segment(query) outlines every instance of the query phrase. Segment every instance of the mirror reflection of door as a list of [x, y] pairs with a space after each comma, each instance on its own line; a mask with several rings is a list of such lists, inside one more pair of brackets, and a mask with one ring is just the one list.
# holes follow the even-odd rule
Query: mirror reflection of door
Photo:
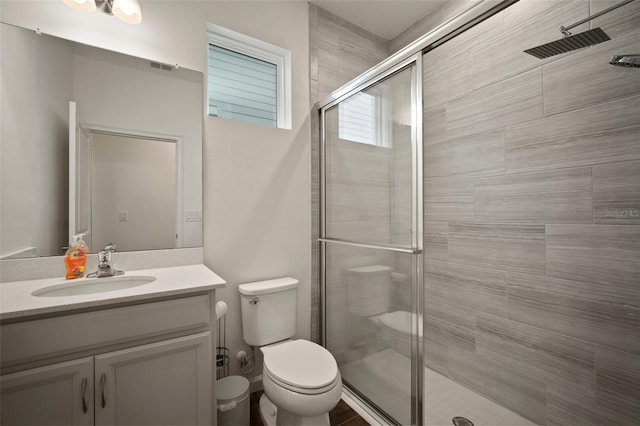
[[176, 228], [176, 207], [177, 203], [176, 178], [176, 142], [112, 134], [90, 133], [91, 159], [90, 171], [91, 179], [90, 226], [91, 252], [97, 252], [112, 241], [120, 251], [127, 251], [175, 248], [177, 235]]

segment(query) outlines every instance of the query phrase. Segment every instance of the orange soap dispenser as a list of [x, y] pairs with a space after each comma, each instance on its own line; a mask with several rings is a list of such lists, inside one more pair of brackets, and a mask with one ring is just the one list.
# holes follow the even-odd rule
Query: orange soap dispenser
[[85, 273], [86, 257], [88, 250], [87, 246], [82, 239], [82, 235], [76, 235], [73, 237], [74, 241], [70, 245], [65, 254], [64, 263], [65, 261], [66, 275], [66, 279], [84, 278]]

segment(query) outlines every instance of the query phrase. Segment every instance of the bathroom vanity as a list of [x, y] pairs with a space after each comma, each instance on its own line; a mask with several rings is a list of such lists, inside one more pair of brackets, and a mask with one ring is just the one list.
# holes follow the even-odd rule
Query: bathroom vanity
[[113, 287], [101, 279], [85, 279], [66, 282], [60, 278], [0, 283], [1, 395], [1, 424], [187, 424], [208, 425], [213, 424], [215, 370], [212, 357], [215, 339], [215, 289], [224, 286], [225, 281], [202, 264], [125, 272], [122, 280], [113, 280]]
[[[28, 29], [0, 22], [3, 75], [13, 88], [2, 92], [2, 111], [3, 133], [2, 160], [2, 171], [39, 170], [28, 179], [2, 180], [3, 210], [0, 226], [0, 266], [2, 273], [0, 287], [0, 424], [215, 424], [215, 369], [212, 355], [216, 342], [215, 289], [226, 283], [202, 264], [202, 173], [203, 73], [92, 46], [93, 37], [72, 41], [45, 34], [48, 26]], [[29, 279], [61, 275], [62, 255], [73, 235], [83, 234], [92, 254], [113, 241], [118, 247], [116, 265], [125, 271], [124, 276], [66, 281], [61, 278]], [[88, 272], [95, 270], [95, 255], [86, 261]], [[15, 15], [26, 13], [16, 4]]]

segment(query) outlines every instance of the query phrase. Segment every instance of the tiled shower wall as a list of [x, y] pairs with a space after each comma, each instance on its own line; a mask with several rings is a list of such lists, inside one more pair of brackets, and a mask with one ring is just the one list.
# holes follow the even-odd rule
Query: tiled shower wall
[[[574, 31], [601, 26], [613, 39], [600, 45], [541, 61], [524, 54], [522, 50], [559, 38], [558, 29], [614, 4], [608, 0], [524, 0], [424, 56], [425, 251], [426, 317], [425, 332], [427, 366], [540, 424], [585, 425], [640, 424], [640, 120], [640, 71], [609, 66], [607, 62], [613, 53], [640, 53], [640, 2], [629, 4]], [[344, 21], [310, 5], [312, 103], [386, 57], [387, 44]], [[312, 132], [312, 193], [314, 242], [317, 236], [318, 190], [318, 133]], [[318, 284], [317, 245], [313, 243], [313, 284]], [[312, 337], [318, 340], [318, 310], [312, 312]], [[317, 285], [313, 285], [312, 306], [319, 306]]]
[[[614, 67], [607, 63], [613, 54], [640, 53], [640, 2], [632, 3], [593, 21], [591, 27], [601, 26], [613, 39], [606, 43], [546, 60], [538, 60], [521, 51], [560, 38], [559, 26], [567, 25], [616, 3], [602, 0], [523, 0], [424, 56], [425, 286], [425, 351], [429, 367], [540, 424], [569, 425], [640, 424], [640, 70]], [[586, 23], [575, 32], [590, 28]]]
[[389, 56], [389, 43], [343, 19], [309, 3], [310, 29], [310, 84], [312, 144], [311, 163], [312, 203], [312, 302], [311, 334], [312, 340], [318, 342], [320, 338], [319, 315], [319, 305], [318, 245], [316, 241], [318, 236], [319, 190], [319, 131], [317, 102], [332, 92]]

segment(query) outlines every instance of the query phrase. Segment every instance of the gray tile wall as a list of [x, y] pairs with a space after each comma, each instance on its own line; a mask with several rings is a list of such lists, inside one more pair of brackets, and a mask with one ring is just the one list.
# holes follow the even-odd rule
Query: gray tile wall
[[[559, 38], [558, 28], [611, 5], [611, 0], [523, 0], [430, 53], [424, 58], [425, 250], [425, 356], [429, 367], [540, 424], [559, 425], [640, 424], [640, 160], [640, 71], [608, 66], [611, 54], [640, 51], [640, 1], [592, 21], [591, 27], [601, 26], [613, 39], [606, 43], [539, 62], [520, 51]], [[469, 0], [450, 0], [444, 7], [389, 43], [310, 4], [312, 130], [318, 128], [316, 102], [438, 23], [471, 5]], [[318, 133], [312, 131], [312, 170], [313, 240], [318, 236]], [[313, 244], [312, 306], [319, 306], [317, 244]], [[373, 262], [363, 253], [351, 253], [354, 266]], [[319, 339], [318, 310], [312, 312], [312, 338]], [[373, 263], [398, 263], [382, 257]], [[337, 307], [346, 300], [345, 293], [335, 301]]]
[[522, 50], [559, 38], [558, 26], [569, 24], [616, 2], [606, 0], [523, 0], [424, 56], [425, 274], [425, 349], [427, 366], [540, 424], [567, 425], [640, 424], [640, 70], [611, 67], [607, 62], [614, 53], [640, 52], [640, 2], [633, 3], [594, 21], [591, 26], [600, 26], [613, 38], [607, 43], [541, 61], [524, 54]]
[[389, 42], [376, 36], [357, 26], [312, 4], [309, 4], [310, 34], [310, 84], [312, 144], [311, 149], [312, 245], [312, 262], [311, 301], [312, 305], [311, 332], [312, 340], [318, 342], [320, 338], [319, 312], [320, 304], [318, 264], [319, 256], [317, 240], [319, 229], [319, 128], [317, 102], [332, 92], [389, 56]]

